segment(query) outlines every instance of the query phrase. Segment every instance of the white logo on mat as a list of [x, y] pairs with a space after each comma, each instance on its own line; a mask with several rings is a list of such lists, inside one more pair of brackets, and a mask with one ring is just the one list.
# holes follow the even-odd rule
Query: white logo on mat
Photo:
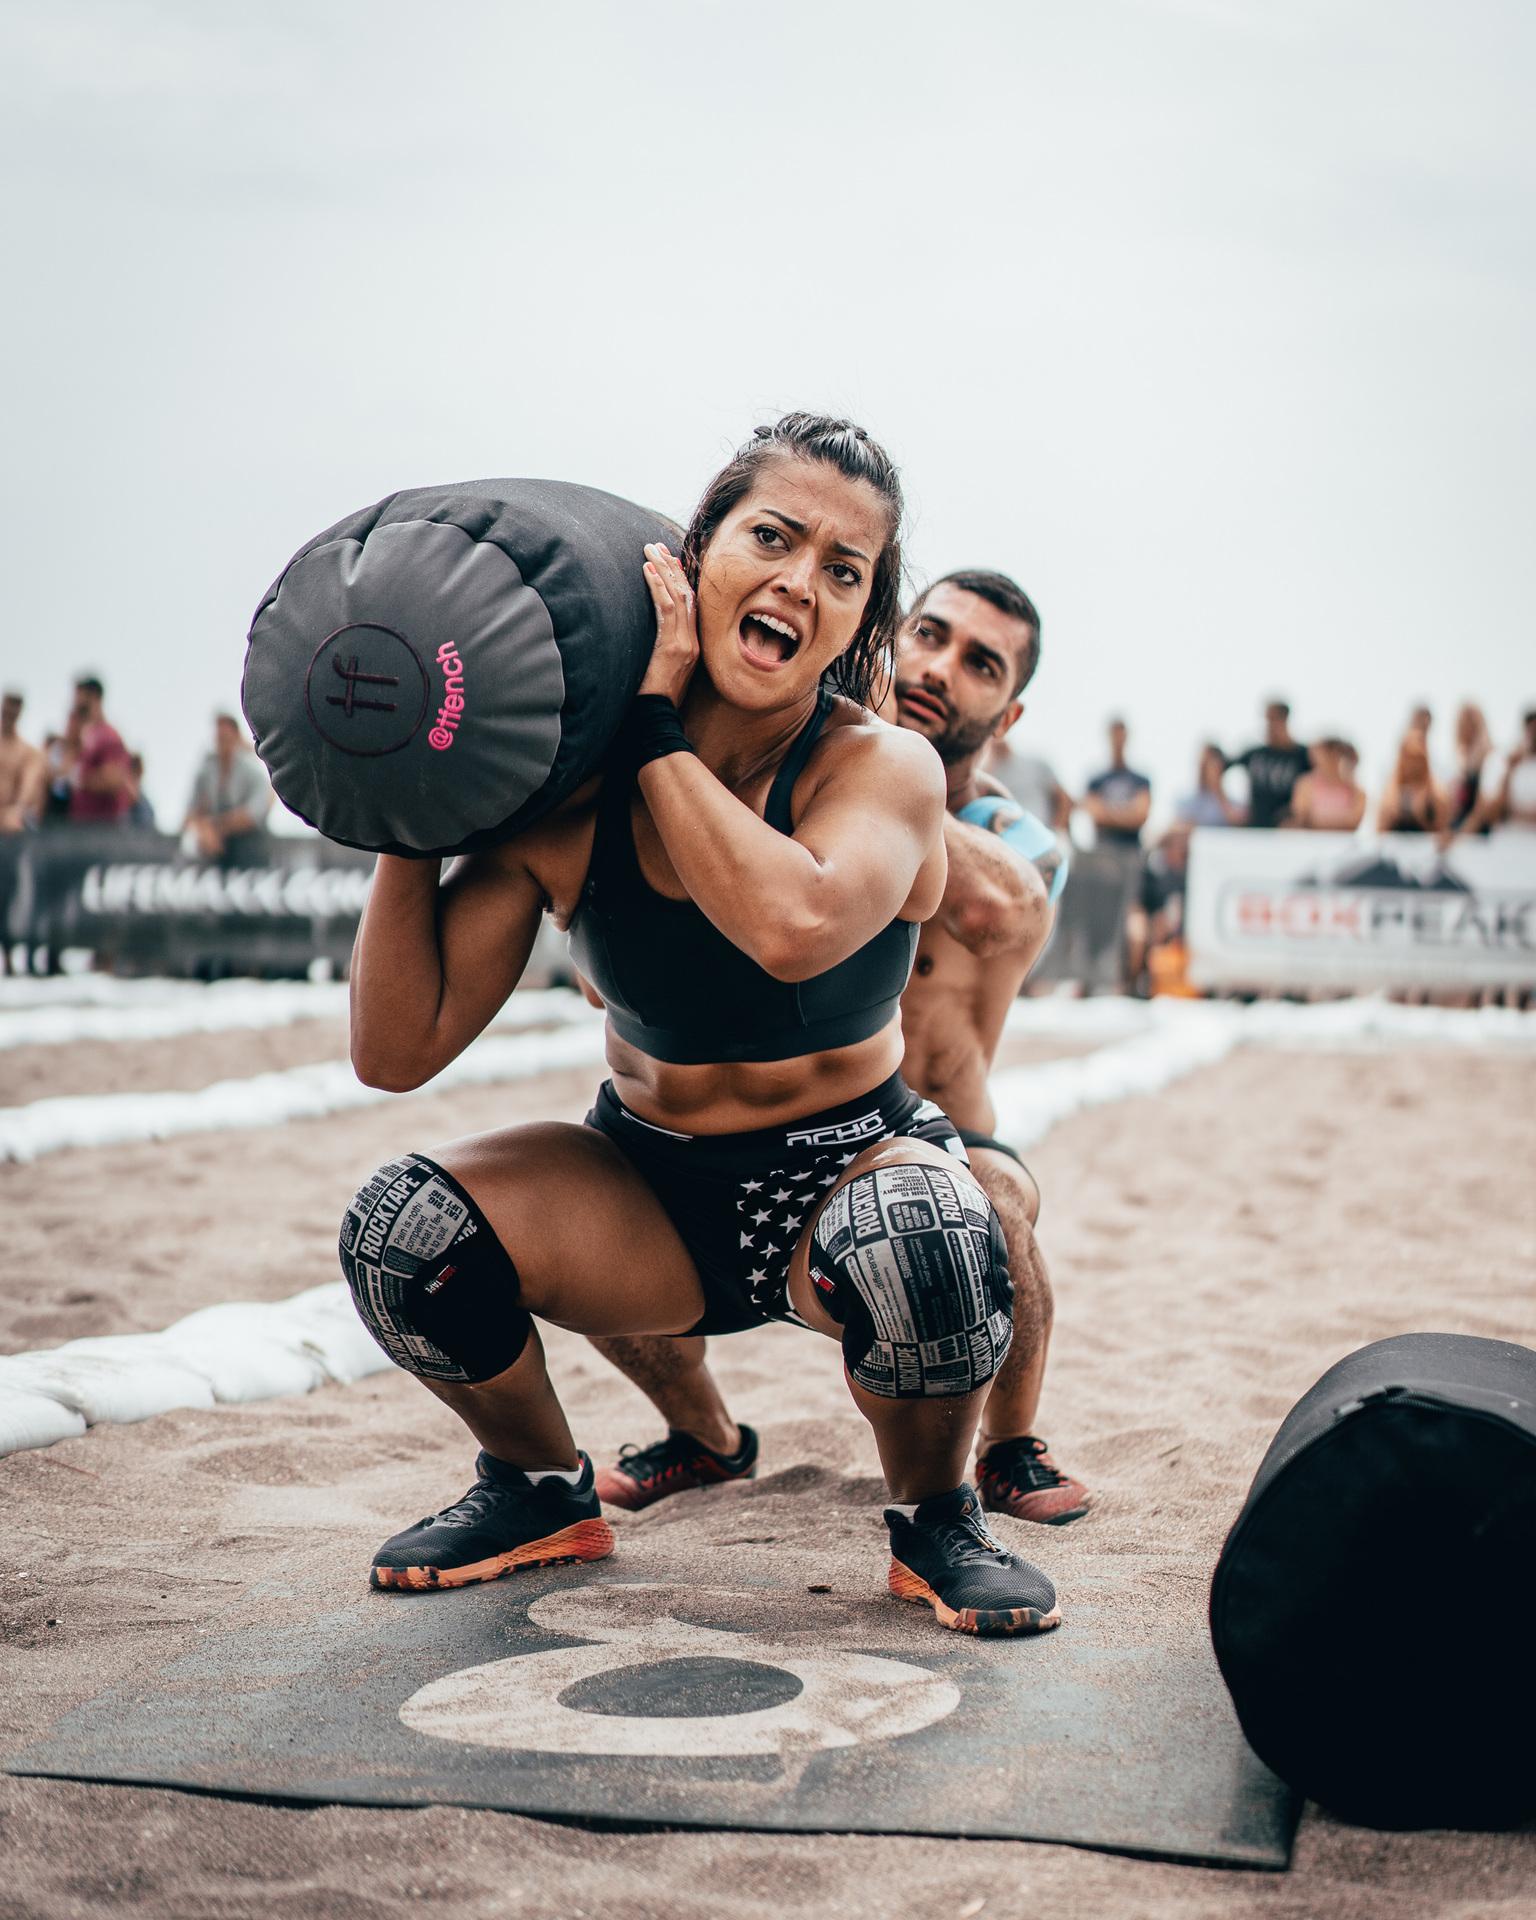
[[[947, 1679], [904, 1661], [841, 1651], [807, 1652], [802, 1645], [684, 1623], [662, 1610], [669, 1604], [696, 1606], [703, 1595], [721, 1590], [638, 1584], [581, 1587], [548, 1594], [528, 1607], [529, 1620], [555, 1634], [582, 1634], [589, 1644], [503, 1659], [452, 1673], [419, 1689], [399, 1708], [400, 1721], [419, 1733], [454, 1742], [514, 1750], [632, 1757], [794, 1755], [913, 1733], [947, 1716], [960, 1702], [960, 1693]], [[699, 1656], [774, 1666], [801, 1682], [797, 1697], [764, 1709], [710, 1716], [649, 1717], [585, 1711], [562, 1704], [560, 1696], [582, 1680]]]

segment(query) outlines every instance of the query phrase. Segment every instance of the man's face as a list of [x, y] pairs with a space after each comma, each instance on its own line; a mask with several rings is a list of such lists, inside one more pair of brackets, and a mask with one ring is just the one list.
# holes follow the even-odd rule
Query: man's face
[[1125, 724], [1117, 721], [1111, 724], [1108, 729], [1108, 737], [1112, 756], [1117, 760], [1124, 757], [1129, 732]]
[[1022, 708], [1013, 694], [1032, 643], [1032, 627], [975, 594], [949, 583], [936, 586], [899, 632], [894, 660], [898, 724], [925, 735], [948, 765], [961, 761], [1013, 724]]
[[1284, 744], [1288, 731], [1289, 710], [1284, 704], [1271, 704], [1265, 711], [1266, 733], [1270, 744]]
[[6, 695], [0, 702], [0, 723], [7, 732], [14, 730], [18, 723], [22, 710], [22, 699], [13, 695]]
[[71, 710], [71, 716], [77, 724], [89, 723], [97, 717], [100, 703], [95, 694], [86, 689], [76, 688]]
[[215, 722], [215, 738], [216, 750], [222, 755], [227, 757], [236, 751], [238, 744], [238, 732], [230, 721], [221, 718]]

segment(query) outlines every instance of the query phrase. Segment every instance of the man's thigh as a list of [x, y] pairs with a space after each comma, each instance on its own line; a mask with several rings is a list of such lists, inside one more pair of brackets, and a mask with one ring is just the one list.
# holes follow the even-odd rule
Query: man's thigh
[[1022, 1163], [1008, 1154], [991, 1148], [971, 1147], [968, 1151], [973, 1173], [996, 1208], [1003, 1223], [1005, 1235], [1015, 1230], [1020, 1214], [1031, 1228], [1038, 1219], [1041, 1203], [1040, 1189], [1032, 1174]]

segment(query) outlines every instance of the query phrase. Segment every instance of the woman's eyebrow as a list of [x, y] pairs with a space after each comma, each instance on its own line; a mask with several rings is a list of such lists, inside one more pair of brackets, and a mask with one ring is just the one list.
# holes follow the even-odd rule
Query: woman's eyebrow
[[[806, 524], [769, 505], [761, 510], [777, 519], [796, 534], [803, 535], [807, 532]], [[861, 550], [842, 542], [834, 542], [832, 548], [835, 552], [859, 559], [870, 565], [869, 556]]]

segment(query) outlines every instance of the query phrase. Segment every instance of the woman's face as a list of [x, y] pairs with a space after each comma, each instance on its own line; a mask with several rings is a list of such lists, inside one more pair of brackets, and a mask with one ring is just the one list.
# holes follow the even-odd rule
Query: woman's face
[[889, 515], [884, 501], [869, 483], [850, 480], [829, 464], [786, 456], [764, 465], [747, 496], [722, 520], [701, 557], [697, 599], [701, 661], [718, 693], [731, 705], [764, 711], [792, 704], [817, 685], [823, 672], [855, 639], [868, 602], [875, 565], [888, 539]]
[[1225, 758], [1219, 750], [1212, 748], [1207, 748], [1202, 751], [1200, 762], [1199, 776], [1202, 787], [1216, 791], [1222, 787], [1225, 770]]

